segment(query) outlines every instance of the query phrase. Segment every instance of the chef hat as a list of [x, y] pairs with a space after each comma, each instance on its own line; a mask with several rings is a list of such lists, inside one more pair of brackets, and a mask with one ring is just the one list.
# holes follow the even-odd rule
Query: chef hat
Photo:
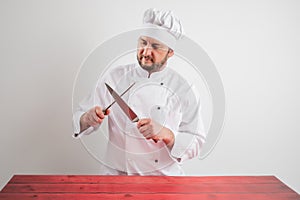
[[172, 11], [158, 10], [154, 8], [149, 8], [151, 9], [146, 10], [144, 14], [143, 23], [143, 31], [142, 35], [150, 37], [158, 40], [168, 46], [169, 48], [174, 49], [177, 41], [178, 40], [182, 37], [183, 33], [183, 29], [180, 20], [174, 15]]

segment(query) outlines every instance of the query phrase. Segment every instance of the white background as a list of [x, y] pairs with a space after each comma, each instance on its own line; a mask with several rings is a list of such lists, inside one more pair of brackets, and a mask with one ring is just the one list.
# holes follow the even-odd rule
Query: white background
[[187, 175], [274, 175], [299, 193], [300, 189], [300, 93], [300, 81], [298, 77], [300, 72], [299, 54], [300, 50], [300, 2], [296, 0], [264, 1], [201, 1], [197, 0], [185, 1], [164, 0], [140, 1], [75, 1], [1, 0], [0, 5], [0, 101], [0, 189], [4, 186], [13, 174], [97, 174], [99, 165], [84, 149], [79, 141], [72, 138], [72, 90], [76, 75], [82, 62], [92, 49], [113, 36], [125, 31], [134, 29], [141, 24], [143, 12], [150, 7], [172, 9], [181, 19], [187, 36], [202, 46], [214, 62], [222, 78], [226, 96], [226, 120], [222, 136], [213, 152], [204, 160], [195, 159], [186, 163], [184, 167]]

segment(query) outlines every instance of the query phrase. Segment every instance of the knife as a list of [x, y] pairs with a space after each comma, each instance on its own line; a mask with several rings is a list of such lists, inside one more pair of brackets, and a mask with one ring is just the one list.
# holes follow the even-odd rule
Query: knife
[[[121, 96], [116, 93], [106, 82], [105, 84], [106, 86], [109, 91], [115, 100], [122, 110], [132, 122], [138, 122], [139, 120], [138, 116], [136, 114], [127, 104], [121, 97]], [[159, 140], [153, 139], [152, 139], [156, 144], [158, 141]]]
[[135, 112], [133, 111], [121, 97], [121, 96], [116, 93], [106, 82], [105, 84], [107, 88], [110, 93], [122, 110], [132, 122], [136, 122], [140, 120], [139, 119]]
[[[116, 101], [117, 100], [114, 101], [108, 106], [104, 109], [102, 111], [105, 115], [106, 113], [106, 112]], [[131, 89], [135, 83], [135, 82], [129, 86], [120, 96], [121, 97], [122, 96], [129, 91], [130, 87]], [[83, 130], [81, 133], [76, 133], [75, 132], [74, 137], [78, 137], [82, 132], [83, 134]]]

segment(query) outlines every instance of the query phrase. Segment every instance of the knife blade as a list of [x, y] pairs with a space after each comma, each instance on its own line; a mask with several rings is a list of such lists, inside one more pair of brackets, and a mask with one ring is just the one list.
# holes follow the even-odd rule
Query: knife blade
[[[116, 100], [114, 101], [108, 106], [104, 109], [102, 110], [104, 114], [105, 114], [108, 109], [115, 103], [116, 103]], [[129, 86], [120, 96], [121, 98], [126, 92], [127, 94], [127, 90], [128, 92], [130, 88], [131, 89], [135, 83], [135, 82]]]
[[132, 122], [136, 122], [140, 120], [139, 119], [135, 112], [131, 109], [123, 99], [106, 83], [105, 84], [107, 88], [110, 93], [122, 110], [126, 115]]

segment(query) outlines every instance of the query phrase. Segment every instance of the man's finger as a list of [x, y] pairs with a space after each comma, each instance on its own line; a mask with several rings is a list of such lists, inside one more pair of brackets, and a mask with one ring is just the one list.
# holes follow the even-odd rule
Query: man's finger
[[91, 116], [94, 122], [100, 123], [101, 122], [99, 117], [94, 113], [92, 113]]
[[97, 116], [101, 119], [104, 119], [105, 117], [105, 116], [101, 108], [97, 106], [95, 108], [95, 112]]
[[110, 110], [108, 109], [106, 110], [104, 110], [103, 114], [105, 115], [109, 115], [110, 114]]
[[145, 125], [150, 123], [151, 121], [151, 119], [145, 118], [144, 119], [140, 119], [137, 124], [138, 129], [139, 128]]
[[142, 126], [139, 128], [139, 132], [143, 134], [148, 130], [149, 130], [149, 126]]

